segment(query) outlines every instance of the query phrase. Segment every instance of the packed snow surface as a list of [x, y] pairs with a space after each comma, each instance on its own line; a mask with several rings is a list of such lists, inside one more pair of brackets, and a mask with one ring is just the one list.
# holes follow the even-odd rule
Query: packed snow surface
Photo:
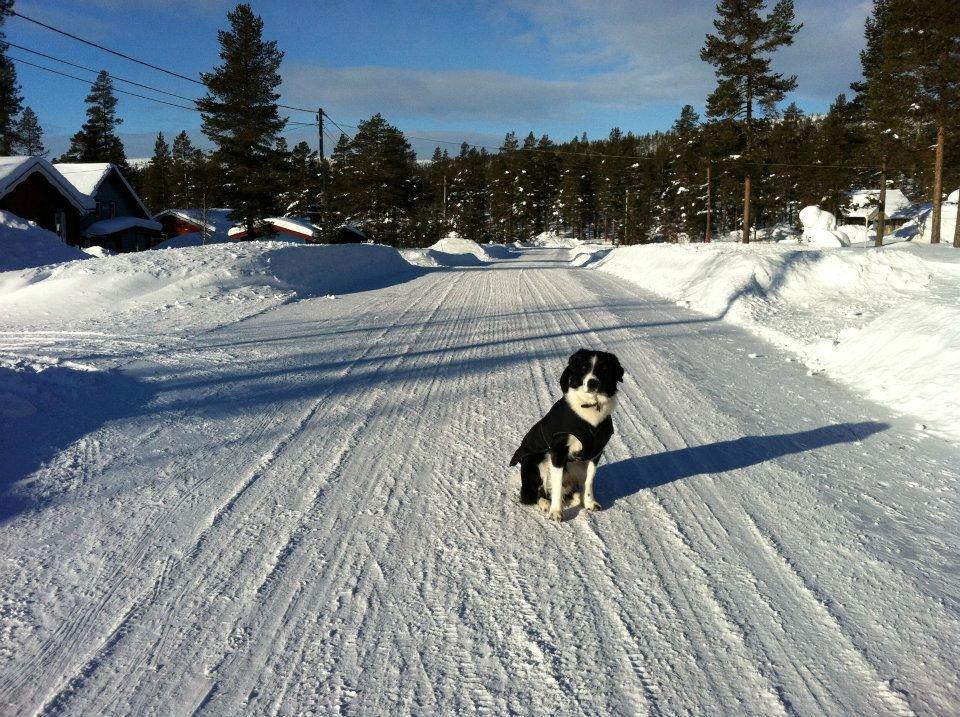
[[84, 252], [63, 242], [59, 236], [28, 221], [6, 211], [0, 209], [0, 273], [89, 258]]
[[[958, 614], [958, 448], [806, 367], [787, 353], [731, 323], [713, 320], [602, 271], [575, 267], [568, 249], [529, 248], [479, 267], [415, 271], [391, 249], [373, 246], [318, 247], [252, 243], [118, 256], [4, 275], [0, 320], [0, 550], [0, 714], [182, 715], [297, 714], [719, 714], [723, 715], [956, 714], [960, 709], [960, 618]], [[505, 465], [521, 436], [559, 396], [558, 378], [569, 354], [583, 346], [616, 351], [626, 368], [611, 441], [596, 481], [602, 513], [570, 509], [559, 526], [517, 502], [518, 476]], [[888, 266], [891, 292], [928, 282], [906, 261], [928, 262], [903, 251], [905, 273]]]
[[960, 253], [951, 247], [934, 247], [901, 243], [878, 250], [864, 248], [825, 250], [765, 245], [651, 245], [618, 249], [602, 263], [602, 269], [712, 317], [733, 321], [795, 353], [812, 368], [865, 392], [870, 397], [923, 419], [942, 434], [960, 438], [960, 318]]

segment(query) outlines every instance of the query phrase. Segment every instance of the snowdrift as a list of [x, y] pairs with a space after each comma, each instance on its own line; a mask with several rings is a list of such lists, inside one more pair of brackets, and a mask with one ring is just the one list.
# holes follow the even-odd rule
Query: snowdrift
[[737, 323], [797, 354], [806, 364], [866, 393], [869, 397], [922, 419], [942, 435], [960, 439], [960, 394], [955, 388], [960, 382], [960, 293], [956, 289], [960, 274], [960, 253], [953, 248], [902, 243], [879, 250], [847, 249], [822, 250], [771, 245], [654, 245], [620, 248], [597, 264], [599, 268], [705, 314]]
[[582, 243], [577, 239], [573, 237], [559, 234], [555, 232], [543, 232], [531, 240], [527, 246], [531, 246], [549, 248], [573, 248]]
[[463, 238], [452, 232], [448, 236], [425, 249], [412, 249], [403, 251], [403, 256], [411, 263], [419, 266], [430, 267], [463, 267], [484, 266], [492, 260], [509, 258], [514, 255], [513, 251], [504, 245], [492, 244], [481, 245], [471, 240]]
[[0, 210], [0, 272], [7, 272], [89, 258], [87, 254], [76, 248], [65, 244], [57, 235], [11, 213]]
[[180, 249], [176, 251], [155, 251], [109, 256], [102, 259], [8, 273], [0, 276], [0, 324], [34, 325], [48, 317], [51, 321], [68, 317], [73, 321], [93, 320], [110, 324], [114, 329], [123, 325], [118, 316], [142, 317], [146, 314], [166, 314], [178, 328], [177, 320], [194, 325], [219, 325], [262, 310], [268, 305], [292, 299], [354, 292], [380, 287], [409, 278], [416, 270], [393, 248], [376, 245], [303, 245], [284, 242], [246, 242]]

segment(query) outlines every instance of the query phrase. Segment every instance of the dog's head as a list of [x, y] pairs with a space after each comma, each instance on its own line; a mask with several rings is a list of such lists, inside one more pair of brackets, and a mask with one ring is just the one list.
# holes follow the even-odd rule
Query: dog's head
[[578, 393], [586, 401], [597, 398], [612, 397], [617, 393], [617, 384], [623, 380], [624, 370], [616, 355], [608, 352], [580, 349], [569, 357], [568, 364], [561, 374], [560, 381], [561, 390], [566, 394], [571, 391]]

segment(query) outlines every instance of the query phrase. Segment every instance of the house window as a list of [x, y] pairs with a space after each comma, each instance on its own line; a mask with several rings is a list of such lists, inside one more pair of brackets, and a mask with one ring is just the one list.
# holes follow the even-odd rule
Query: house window
[[98, 219], [103, 219], [112, 218], [117, 216], [117, 201], [101, 201], [97, 200], [97, 215]]

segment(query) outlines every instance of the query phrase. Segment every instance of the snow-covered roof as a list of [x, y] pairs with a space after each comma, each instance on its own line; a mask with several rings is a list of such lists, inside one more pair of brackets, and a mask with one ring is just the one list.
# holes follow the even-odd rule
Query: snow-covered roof
[[[306, 219], [295, 217], [270, 217], [263, 220], [263, 227], [271, 226], [275, 229], [283, 232], [292, 233], [305, 238], [315, 238], [319, 236], [320, 232], [319, 228]], [[242, 236], [246, 234], [246, 226], [233, 226], [228, 232], [228, 236]]]
[[[879, 190], [856, 190], [849, 193], [849, 207], [841, 213], [848, 218], [871, 219], [877, 214], [879, 195]], [[908, 211], [913, 205], [900, 189], [887, 189], [885, 195], [885, 214], [887, 218], [905, 218], [909, 216]]]
[[157, 232], [161, 231], [162, 227], [160, 223], [150, 220], [143, 219], [135, 217], [124, 216], [105, 219], [96, 222], [85, 229], [83, 234], [90, 237], [105, 236], [124, 231], [133, 228], [141, 228]]
[[81, 192], [52, 165], [44, 158], [37, 156], [10, 156], [0, 158], [0, 197], [8, 193], [34, 173], [39, 173], [58, 188], [64, 196], [82, 212], [86, 212], [95, 207], [95, 204], [89, 196]]
[[137, 194], [117, 167], [110, 163], [58, 163], [53, 166], [80, 192], [92, 198], [96, 193], [101, 185], [109, 175], [114, 170], [139, 205], [146, 216], [150, 216], [150, 213]]
[[[206, 210], [206, 227], [208, 231], [226, 236], [230, 229], [234, 227], [235, 222], [228, 216], [232, 210], [229, 208], [210, 208]], [[171, 216], [192, 224], [198, 228], [204, 227], [204, 210], [199, 208], [170, 208], [155, 214], [154, 219], [159, 219], [166, 216]]]

